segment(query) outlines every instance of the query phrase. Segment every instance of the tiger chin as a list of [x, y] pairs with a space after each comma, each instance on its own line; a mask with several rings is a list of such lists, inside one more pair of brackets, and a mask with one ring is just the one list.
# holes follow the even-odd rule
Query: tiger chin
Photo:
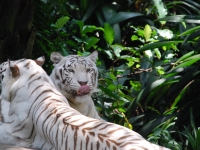
[[83, 115], [94, 118], [98, 119], [102, 119], [101, 118], [96, 110], [94, 103], [91, 97], [92, 93], [97, 89], [98, 79], [98, 70], [95, 63], [98, 56], [98, 52], [94, 51], [93, 53], [88, 56], [84, 57], [76, 55], [69, 55], [64, 57], [58, 53], [54, 51], [51, 55], [51, 60], [54, 64], [54, 68], [51, 73], [50, 77], [56, 88], [67, 98], [69, 103], [71, 107], [82, 113]]

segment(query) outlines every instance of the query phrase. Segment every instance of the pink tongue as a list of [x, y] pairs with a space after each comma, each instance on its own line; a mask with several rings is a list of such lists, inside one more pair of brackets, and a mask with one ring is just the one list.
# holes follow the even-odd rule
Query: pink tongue
[[81, 86], [78, 90], [77, 95], [80, 95], [78, 96], [83, 95], [89, 93], [90, 89], [90, 87], [86, 85]]

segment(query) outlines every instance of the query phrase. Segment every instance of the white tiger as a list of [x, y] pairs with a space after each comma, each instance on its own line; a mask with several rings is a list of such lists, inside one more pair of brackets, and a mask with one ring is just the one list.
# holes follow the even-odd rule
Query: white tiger
[[51, 80], [43, 69], [37, 65], [35, 61], [28, 59], [23, 59], [16, 62], [12, 62], [5, 68], [4, 72], [5, 76], [2, 80], [2, 98], [10, 102], [10, 106], [9, 113], [7, 117], [8, 122], [3, 123], [0, 127], [0, 143], [17, 145], [19, 146], [45, 150], [93, 150], [91, 149], [100, 150], [165, 150], [169, 150], [169, 149], [153, 144], [147, 141], [141, 136], [135, 132], [119, 125], [87, 117], [70, 107], [65, 97], [58, 91], [56, 89]]
[[97, 89], [98, 79], [98, 70], [95, 64], [97, 59], [98, 55], [97, 51], [94, 51], [93, 53], [86, 57], [82, 57], [77, 55], [71, 55], [64, 57], [58, 53], [54, 51], [51, 55], [51, 60], [54, 64], [54, 68], [51, 73], [50, 77], [52, 80], [57, 89], [67, 98], [71, 107], [77, 110], [86, 116], [98, 119], [102, 119], [101, 118], [98, 114], [91, 96], [95, 89]]

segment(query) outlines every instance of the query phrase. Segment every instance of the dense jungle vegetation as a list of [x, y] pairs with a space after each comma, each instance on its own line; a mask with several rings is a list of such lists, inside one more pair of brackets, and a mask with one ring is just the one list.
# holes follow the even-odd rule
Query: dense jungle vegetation
[[30, 58], [36, 58], [44, 54], [46, 61], [44, 68], [48, 74], [52, 71], [52, 64], [49, 59], [51, 53], [55, 51], [59, 52], [63, 55], [76, 54], [85, 56], [97, 49], [99, 55], [97, 65], [99, 69], [99, 91], [93, 95], [96, 106], [100, 114], [105, 120], [125, 126], [139, 133], [150, 141], [165, 146], [174, 150], [200, 150], [200, 111], [200, 39], [200, 0], [151, 0], [147, 1], [143, 0], [36, 0], [23, 0], [19, 1], [5, 0], [1, 0], [0, 5], [0, 61], [6, 60], [7, 58], [16, 59], [23, 57]]

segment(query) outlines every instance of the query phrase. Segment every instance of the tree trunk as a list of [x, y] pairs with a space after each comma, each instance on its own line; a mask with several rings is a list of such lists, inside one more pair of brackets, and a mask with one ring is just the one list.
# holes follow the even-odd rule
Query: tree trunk
[[[34, 9], [33, 0], [0, 0], [0, 63], [1, 63], [8, 60], [6, 59], [14, 60], [22, 58], [31, 58], [34, 41], [35, 41], [36, 31], [32, 25], [34, 13]], [[29, 149], [14, 146], [4, 145], [0, 144], [0, 150], [27, 150]]]
[[0, 53], [0, 62], [6, 61], [8, 59], [14, 60], [22, 58], [31, 58], [34, 41], [35, 41], [36, 31], [32, 25], [34, 13], [34, 7], [33, 0], [0, 0]]

